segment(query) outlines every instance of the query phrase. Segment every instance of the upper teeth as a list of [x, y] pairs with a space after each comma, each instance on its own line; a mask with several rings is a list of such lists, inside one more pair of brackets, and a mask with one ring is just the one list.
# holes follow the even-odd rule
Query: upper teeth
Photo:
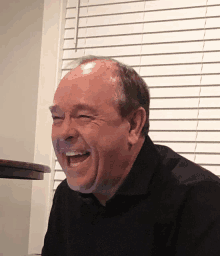
[[71, 152], [66, 152], [66, 156], [73, 156], [78, 155], [82, 155], [87, 153], [87, 151], [81, 152], [69, 151]]

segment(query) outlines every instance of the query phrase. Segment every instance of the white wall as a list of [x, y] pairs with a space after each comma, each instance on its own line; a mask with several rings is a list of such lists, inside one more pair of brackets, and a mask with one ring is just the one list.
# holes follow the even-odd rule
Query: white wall
[[52, 194], [53, 186], [53, 173], [55, 161], [54, 151], [52, 147], [51, 136], [52, 120], [49, 108], [53, 101], [54, 92], [61, 76], [61, 69], [60, 69], [62, 54], [62, 47], [61, 34], [63, 33], [63, 29], [65, 18], [65, 14], [66, 0], [44, 0], [44, 10], [43, 23], [42, 42], [39, 81], [37, 111], [37, 116], [35, 138], [35, 147], [34, 162], [46, 165], [51, 167], [52, 173], [48, 174], [44, 174], [44, 181], [33, 181], [32, 187], [31, 213], [28, 254], [35, 254], [40, 253], [43, 245], [44, 238], [47, 228], [53, 193]]
[[[31, 1], [29, 0], [7, 0], [5, 1], [0, 1], [0, 24], [1, 28], [0, 39], [0, 54], [1, 60], [0, 67], [1, 73], [0, 96], [0, 159], [8, 159], [21, 161], [34, 162], [37, 103], [41, 46], [44, 0]], [[0, 179], [0, 255], [9, 256], [25, 256], [28, 252], [28, 243], [30, 220], [32, 185], [32, 181], [24, 180]]]
[[[25, 0], [9, 0], [0, 2], [0, 13], [1, 39], [0, 55], [2, 60], [1, 64], [0, 107], [1, 124], [0, 135], [0, 159], [6, 159], [31, 162], [48, 165], [53, 169], [54, 157], [51, 140], [51, 128], [52, 122], [48, 107], [52, 104], [54, 92], [60, 77], [59, 69], [62, 44], [60, 40], [64, 24], [66, 0], [39, 0], [35, 1]], [[0, 179], [0, 256], [22, 256], [41, 253], [44, 237], [47, 227], [51, 205], [53, 173], [44, 174], [44, 180], [38, 181]]]

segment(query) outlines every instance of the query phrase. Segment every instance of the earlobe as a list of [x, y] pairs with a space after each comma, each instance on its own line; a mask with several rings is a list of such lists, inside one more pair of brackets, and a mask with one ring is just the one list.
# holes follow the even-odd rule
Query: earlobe
[[130, 124], [129, 139], [129, 143], [133, 145], [138, 142], [139, 138], [140, 138], [142, 129], [146, 121], [146, 112], [143, 107], [139, 107], [139, 108], [132, 112], [131, 116], [130, 117]]

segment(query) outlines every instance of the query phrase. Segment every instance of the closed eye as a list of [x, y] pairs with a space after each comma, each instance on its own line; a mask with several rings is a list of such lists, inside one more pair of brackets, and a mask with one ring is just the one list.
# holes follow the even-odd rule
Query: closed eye
[[85, 122], [89, 122], [95, 119], [93, 118], [95, 117], [88, 115], [80, 115], [79, 114], [78, 119]]
[[80, 115], [79, 118], [91, 118], [91, 116], [84, 115]]
[[61, 117], [59, 116], [53, 116], [52, 114], [52, 119], [55, 120], [61, 119]]

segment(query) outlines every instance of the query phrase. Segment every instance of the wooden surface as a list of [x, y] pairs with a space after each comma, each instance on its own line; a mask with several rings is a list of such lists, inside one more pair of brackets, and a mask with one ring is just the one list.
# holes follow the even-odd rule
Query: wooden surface
[[40, 180], [43, 180], [44, 176], [43, 177], [44, 173], [50, 173], [51, 171], [49, 167], [44, 165], [37, 164], [25, 162], [6, 160], [0, 159], [0, 178], [4, 178], [21, 179]]

